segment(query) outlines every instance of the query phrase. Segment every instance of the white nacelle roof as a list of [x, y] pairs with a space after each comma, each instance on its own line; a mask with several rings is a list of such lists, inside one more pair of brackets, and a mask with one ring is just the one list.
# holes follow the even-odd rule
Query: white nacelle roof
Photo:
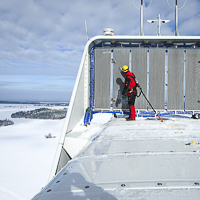
[[94, 114], [94, 121], [83, 133], [80, 138], [87, 137], [87, 134], [91, 135], [93, 129], [96, 132], [91, 136], [91, 141], [83, 151], [66, 165], [63, 169], [35, 199], [62, 199], [66, 198], [73, 199], [141, 199], [165, 199], [169, 200], [174, 199], [198, 199], [200, 194], [200, 145], [197, 143], [200, 142], [200, 134], [199, 121], [186, 116], [165, 117], [163, 122], [156, 118], [151, 119], [139, 118], [135, 121], [128, 122], [123, 118], [113, 118], [108, 122], [103, 124], [98, 130], [94, 127], [98, 127], [100, 119], [95, 120], [100, 115], [103, 117], [108, 114]]

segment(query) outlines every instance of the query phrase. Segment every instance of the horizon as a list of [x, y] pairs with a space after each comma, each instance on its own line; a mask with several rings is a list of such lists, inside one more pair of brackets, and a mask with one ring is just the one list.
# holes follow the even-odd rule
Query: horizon
[[69, 104], [69, 101], [64, 102], [66, 101], [10, 101], [12, 100], [5, 101], [7, 100], [4, 101], [0, 100], [0, 104], [8, 103], [13, 104], [17, 103], [21, 104], [25, 103], [23, 104], [37, 104], [35, 103], [40, 104], [47, 104], [47, 103], [51, 104], [55, 103], [56, 104], [60, 104], [64, 103], [65, 104]]

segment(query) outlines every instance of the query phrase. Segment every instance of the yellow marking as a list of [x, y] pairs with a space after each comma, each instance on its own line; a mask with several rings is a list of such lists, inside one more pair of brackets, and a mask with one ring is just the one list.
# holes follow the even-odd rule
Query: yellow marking
[[196, 141], [193, 141], [192, 144], [196, 143], [198, 145], [200, 144]]
[[177, 133], [181, 133], [182, 134], [184, 132], [180, 131], [175, 132]]
[[170, 124], [167, 126], [172, 127], [174, 127]]

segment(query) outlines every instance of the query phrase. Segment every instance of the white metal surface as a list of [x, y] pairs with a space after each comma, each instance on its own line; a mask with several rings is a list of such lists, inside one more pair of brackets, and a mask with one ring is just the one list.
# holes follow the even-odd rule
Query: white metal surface
[[[69, 107], [63, 129], [55, 158], [50, 177], [50, 179], [56, 174], [59, 161], [61, 154], [61, 150], [64, 148], [67, 152], [69, 151], [72, 158], [79, 153], [79, 151], [88, 143], [88, 139], [84, 140], [80, 140], [81, 142], [76, 138], [77, 133], [73, 129], [83, 123], [83, 119], [87, 107], [90, 103], [89, 95], [90, 83], [90, 64], [89, 66], [90, 58], [90, 50], [94, 45], [99, 44], [110, 43], [108, 44], [120, 43], [127, 44], [125, 43], [150, 44], [176, 44], [174, 43], [183, 44], [187, 44], [194, 43], [194, 45], [199, 44], [200, 38], [199, 36], [97, 36], [90, 39], [86, 44], [81, 62], [78, 73], [71, 99]], [[74, 148], [77, 144], [81, 144], [79, 148]], [[78, 135], [82, 134], [78, 131]]]
[[[91, 137], [90, 144], [65, 166], [61, 172], [54, 178], [44, 190], [35, 197], [34, 200], [53, 199], [117, 199], [170, 199], [189, 199], [195, 200], [199, 199], [200, 193], [200, 144], [200, 134], [199, 121], [186, 116], [178, 117], [164, 118], [164, 123], [156, 119], [147, 119], [139, 118], [135, 121], [128, 122], [123, 118], [113, 118], [108, 123], [101, 125], [102, 131], [98, 133], [95, 122], [92, 122], [91, 127], [86, 128], [84, 132], [79, 138], [84, 138], [87, 134]], [[91, 130], [95, 130], [93, 134]]]

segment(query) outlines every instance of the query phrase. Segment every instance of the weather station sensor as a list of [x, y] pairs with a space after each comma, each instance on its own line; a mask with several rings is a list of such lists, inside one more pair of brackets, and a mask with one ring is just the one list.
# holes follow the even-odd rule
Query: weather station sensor
[[114, 29], [110, 28], [106, 28], [104, 29], [103, 30], [104, 36], [113, 36], [114, 34]]
[[157, 27], [158, 31], [157, 36], [161, 36], [160, 27], [161, 29], [161, 23], [167, 23], [171, 21], [169, 20], [161, 20], [160, 14], [158, 14], [157, 20], [147, 20], [147, 22], [152, 23], [157, 22]]

